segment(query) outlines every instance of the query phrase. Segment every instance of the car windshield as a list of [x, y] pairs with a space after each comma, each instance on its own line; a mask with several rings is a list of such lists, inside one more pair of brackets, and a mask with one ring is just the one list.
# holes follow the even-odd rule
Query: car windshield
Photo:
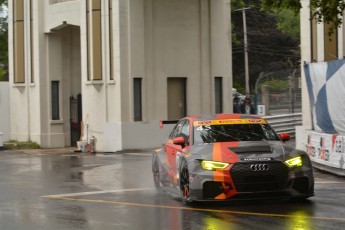
[[272, 140], [279, 140], [279, 138], [268, 124], [226, 124], [222, 125], [216, 125], [194, 126], [194, 144], [210, 143], [217, 142], [244, 141], [249, 141]]

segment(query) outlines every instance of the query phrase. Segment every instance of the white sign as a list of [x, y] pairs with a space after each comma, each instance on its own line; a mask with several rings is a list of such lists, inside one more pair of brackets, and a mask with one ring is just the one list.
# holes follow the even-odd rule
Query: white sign
[[258, 105], [257, 108], [257, 115], [263, 116], [267, 115], [265, 113], [265, 105]]

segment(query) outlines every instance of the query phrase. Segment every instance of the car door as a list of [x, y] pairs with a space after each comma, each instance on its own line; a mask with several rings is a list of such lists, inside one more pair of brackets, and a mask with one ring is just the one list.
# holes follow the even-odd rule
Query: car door
[[[172, 182], [176, 184], [178, 180], [178, 175], [179, 159], [184, 150], [189, 144], [189, 138], [190, 128], [189, 121], [187, 120], [181, 120], [176, 126], [169, 137], [169, 141], [165, 144], [166, 159], [168, 171], [169, 176]], [[179, 137], [183, 137], [185, 141], [185, 143], [183, 144], [179, 143], [174, 143], [174, 140]]]

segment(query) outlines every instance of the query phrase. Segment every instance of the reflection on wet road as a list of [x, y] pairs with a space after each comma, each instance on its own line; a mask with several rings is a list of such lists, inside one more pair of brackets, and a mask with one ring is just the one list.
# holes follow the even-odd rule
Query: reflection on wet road
[[154, 188], [151, 172], [151, 154], [146, 153], [130, 154], [100, 154], [94, 155], [76, 154], [72, 152], [58, 153], [45, 153], [33, 151], [25, 154], [10, 152], [0, 152], [0, 184], [1, 188], [0, 205], [0, 229], [175, 229], [304, 229], [342, 229], [345, 223], [345, 212], [344, 179], [316, 171], [316, 183], [315, 188], [316, 196], [303, 203], [284, 201], [256, 201], [217, 203], [201, 203], [191, 206], [184, 205], [180, 200]]

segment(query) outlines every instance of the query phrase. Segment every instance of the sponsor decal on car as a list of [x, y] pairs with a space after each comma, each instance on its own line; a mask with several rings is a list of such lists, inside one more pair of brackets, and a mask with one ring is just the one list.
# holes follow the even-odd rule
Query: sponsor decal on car
[[194, 126], [198, 126], [215, 125], [234, 124], [267, 124], [267, 122], [265, 120], [261, 119], [227, 119], [223, 120], [212, 120], [194, 121], [193, 124]]
[[244, 158], [243, 161], [271, 161], [272, 159], [273, 158], [266, 157], [262, 157], [258, 158], [254, 157], [246, 157], [248, 158]]

